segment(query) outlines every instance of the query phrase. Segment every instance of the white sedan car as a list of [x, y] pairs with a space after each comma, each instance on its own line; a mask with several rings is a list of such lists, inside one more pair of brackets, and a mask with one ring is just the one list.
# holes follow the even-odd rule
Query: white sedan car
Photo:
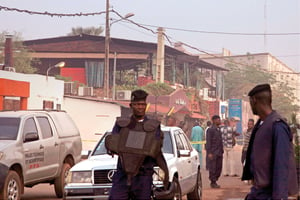
[[[175, 127], [167, 127], [163, 126], [162, 130], [164, 134], [163, 153], [168, 165], [170, 182], [170, 186], [168, 190], [163, 190], [163, 183], [162, 181], [163, 171], [156, 167], [153, 177], [153, 199], [181, 199], [182, 196], [187, 195], [187, 199], [197, 200], [202, 199], [202, 185], [198, 152], [191, 146], [189, 141], [182, 129]], [[108, 155], [104, 144], [105, 136], [103, 136], [89, 156], [88, 159], [84, 160], [72, 167], [67, 177], [67, 182], [65, 189], [64, 199], [107, 199], [112, 185], [112, 177], [116, 170], [118, 156], [114, 156]]]

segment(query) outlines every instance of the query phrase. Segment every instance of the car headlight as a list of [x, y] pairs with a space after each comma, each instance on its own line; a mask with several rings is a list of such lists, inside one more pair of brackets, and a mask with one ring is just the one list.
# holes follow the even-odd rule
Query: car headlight
[[163, 181], [165, 177], [165, 173], [164, 172], [161, 168], [157, 167], [154, 168], [153, 181]]
[[70, 171], [66, 179], [66, 182], [69, 183], [92, 183], [92, 171]]

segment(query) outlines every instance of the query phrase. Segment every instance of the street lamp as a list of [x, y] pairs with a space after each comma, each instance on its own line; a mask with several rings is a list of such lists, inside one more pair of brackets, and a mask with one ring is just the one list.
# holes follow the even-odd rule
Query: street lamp
[[[113, 73], [113, 84], [112, 88], [113, 86], [112, 93], [112, 100], [115, 100], [115, 95], [116, 85], [115, 81], [116, 83], [116, 66], [117, 54], [118, 53], [114, 52], [114, 58]], [[113, 21], [110, 23], [110, 27], [115, 23], [128, 18], [134, 16], [134, 13], [129, 13], [124, 16], [124, 17], [117, 20]]]
[[125, 15], [126, 16], [122, 18], [113, 22], [110, 25], [109, 20], [109, 0], [106, 0], [106, 16], [105, 33], [105, 50], [104, 67], [104, 81], [103, 88], [105, 93], [105, 97], [108, 98], [109, 98], [109, 49], [110, 31], [110, 27], [112, 24], [127, 18], [134, 16], [134, 14], [133, 13], [129, 13]]
[[46, 76], [46, 80], [48, 80], [48, 75], [50, 70], [54, 68], [58, 68], [56, 67], [61, 68], [65, 66], [65, 62], [60, 62], [58, 63], [57, 64], [52, 66], [47, 69]]
[[[134, 16], [134, 13], [127, 13], [124, 17], [117, 20], [111, 22], [110, 25], [111, 26], [113, 24], [123, 20], [126, 19], [130, 18], [130, 17]], [[112, 20], [112, 19], [111, 18], [111, 20]]]

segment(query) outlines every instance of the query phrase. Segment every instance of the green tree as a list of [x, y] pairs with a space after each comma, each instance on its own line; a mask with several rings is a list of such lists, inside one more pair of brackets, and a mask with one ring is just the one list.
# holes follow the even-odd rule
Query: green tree
[[287, 84], [276, 80], [274, 75], [262, 69], [260, 65], [255, 64], [238, 66], [235, 62], [229, 62], [226, 66], [229, 71], [225, 75], [225, 99], [234, 98], [242, 99], [248, 101], [248, 93], [255, 85], [264, 83], [268, 83], [272, 85], [272, 102], [273, 108], [285, 117], [289, 119], [298, 107], [293, 103], [296, 97], [295, 97], [293, 92], [293, 88], [289, 87]]
[[165, 83], [151, 83], [149, 84], [148, 84], [142, 87], [142, 89], [143, 89], [148, 92], [148, 93], [153, 95], [156, 96], [168, 95], [172, 93], [175, 90], [167, 84]]
[[83, 34], [93, 35], [98, 36], [102, 34], [104, 30], [103, 27], [99, 26], [100, 27], [85, 27], [87, 28], [79, 27], [73, 27], [70, 33], [66, 34], [69, 36], [73, 36]]
[[[16, 70], [16, 72], [22, 73], [31, 74], [37, 71], [38, 70], [31, 65], [35, 65], [39, 63], [39, 59], [34, 59], [30, 57], [30, 53], [31, 51], [27, 49], [26, 48], [23, 44], [21, 34], [16, 32], [14, 32], [12, 40], [13, 42], [13, 66]], [[4, 52], [0, 54], [0, 63], [4, 63], [4, 54], [5, 38], [7, 34], [8, 36], [8, 32], [4, 31], [5, 32], [0, 33], [0, 45], [1, 51], [3, 51]]]
[[286, 117], [288, 120], [292, 120], [293, 116], [298, 109], [299, 111], [299, 106], [298, 106], [294, 104], [293, 103], [296, 98], [294, 95], [293, 91], [294, 89], [290, 87], [286, 84], [282, 82], [278, 82], [276, 85], [276, 89], [275, 87], [272, 91], [273, 99], [272, 104], [274, 109], [278, 111], [281, 115]]
[[268, 83], [272, 84], [275, 83], [275, 78], [269, 73], [265, 71], [261, 70], [260, 66], [255, 65], [251, 65], [245, 66], [240, 67], [233, 63], [226, 63], [226, 68], [230, 70], [225, 74], [224, 80], [225, 82], [225, 99], [234, 98], [240, 98], [245, 99], [247, 96], [248, 91], [254, 86], [261, 83]]

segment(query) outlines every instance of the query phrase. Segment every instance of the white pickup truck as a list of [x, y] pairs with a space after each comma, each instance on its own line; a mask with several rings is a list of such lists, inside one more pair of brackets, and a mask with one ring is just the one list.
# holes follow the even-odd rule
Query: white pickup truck
[[57, 197], [62, 197], [64, 192], [65, 179], [70, 168], [81, 160], [81, 156], [82, 144], [80, 134], [78, 129], [67, 113], [63, 111], [40, 111], [36, 110], [30, 111], [0, 111], [0, 198], [1, 199], [19, 200], [24, 191], [24, 187], [31, 187], [40, 183], [47, 183], [54, 184], [55, 191]]
[[[168, 190], [163, 190], [163, 183], [161, 177], [163, 171], [156, 167], [155, 170], [156, 172], [153, 176], [153, 199], [181, 199], [183, 195], [187, 195], [187, 199], [192, 200], [202, 200], [202, 184], [199, 157], [198, 152], [192, 147], [184, 132], [179, 127], [161, 127], [164, 134], [163, 153], [168, 165], [170, 186]], [[67, 182], [65, 189], [64, 199], [107, 199], [112, 185], [112, 177], [116, 171], [117, 160], [117, 156], [108, 155], [104, 144], [105, 134], [91, 153], [88, 159], [84, 160], [72, 167], [67, 178]]]

